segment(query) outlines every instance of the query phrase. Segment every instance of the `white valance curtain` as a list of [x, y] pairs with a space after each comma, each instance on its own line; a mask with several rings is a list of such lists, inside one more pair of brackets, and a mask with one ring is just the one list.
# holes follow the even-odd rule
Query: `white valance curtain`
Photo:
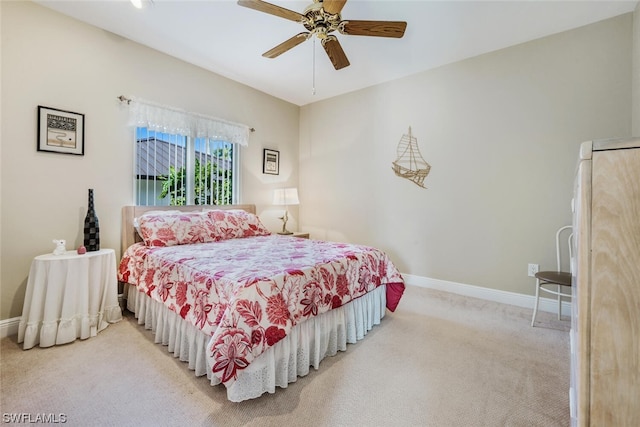
[[195, 138], [208, 138], [236, 143], [244, 147], [248, 145], [250, 129], [248, 126], [201, 114], [189, 112], [176, 108], [167, 106], [136, 98], [129, 98], [128, 101], [130, 109], [130, 118], [129, 122], [130, 126], [143, 127], [158, 132], [183, 135]]

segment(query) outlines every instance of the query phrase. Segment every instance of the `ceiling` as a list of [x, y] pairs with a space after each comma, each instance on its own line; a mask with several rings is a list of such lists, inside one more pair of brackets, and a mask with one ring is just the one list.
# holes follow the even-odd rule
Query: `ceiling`
[[[266, 51], [304, 30], [301, 24], [237, 5], [235, 0], [194, 1], [176, 0], [146, 0], [144, 9], [135, 9], [128, 0], [76, 0], [72, 1], [40, 0], [39, 4], [160, 51], [297, 105], [303, 105], [489, 52], [633, 11], [638, 1], [546, 1], [540, 0], [464, 1], [452, 0], [446, 1], [348, 0], [342, 11], [342, 19], [407, 21], [408, 25], [404, 37], [399, 39], [375, 37], [337, 35], [351, 65], [339, 71], [335, 70], [319, 42], [310, 39], [273, 60], [260, 56]], [[293, 1], [271, 0], [273, 4], [301, 13], [312, 1]]]

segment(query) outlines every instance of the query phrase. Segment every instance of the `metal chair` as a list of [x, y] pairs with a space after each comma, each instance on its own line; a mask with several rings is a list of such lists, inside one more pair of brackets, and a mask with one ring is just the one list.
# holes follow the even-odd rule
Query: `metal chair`
[[[562, 226], [556, 233], [556, 248], [557, 270], [553, 271], [540, 271], [535, 274], [536, 282], [536, 287], [535, 304], [531, 324], [533, 328], [539, 304], [540, 290], [557, 296], [558, 306], [558, 320], [561, 320], [561, 312], [562, 298], [565, 297], [571, 298], [571, 293], [563, 292], [563, 287], [572, 287], [572, 272], [562, 271], [561, 254], [561, 234], [566, 230], [572, 229], [572, 226]], [[573, 233], [570, 233], [567, 239], [569, 258], [571, 264], [573, 250], [572, 245]]]

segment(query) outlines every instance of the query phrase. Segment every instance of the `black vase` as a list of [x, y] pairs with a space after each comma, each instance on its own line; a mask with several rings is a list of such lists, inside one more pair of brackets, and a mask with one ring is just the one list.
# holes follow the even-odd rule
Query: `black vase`
[[99, 222], [94, 209], [93, 189], [88, 189], [88, 210], [84, 222], [84, 245], [87, 251], [96, 251], [100, 250]]

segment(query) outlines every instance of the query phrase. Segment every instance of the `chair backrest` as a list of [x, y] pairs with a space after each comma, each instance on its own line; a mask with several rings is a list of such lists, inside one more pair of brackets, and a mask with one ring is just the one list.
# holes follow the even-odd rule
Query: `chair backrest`
[[569, 226], [564, 226], [558, 229], [556, 233], [556, 251], [557, 267], [557, 271], [569, 271], [573, 273], [572, 269], [573, 249], [573, 232], [571, 231], [566, 239], [568, 250], [569, 268], [563, 270], [562, 267], [562, 235], [566, 233], [567, 230], [572, 230], [572, 225], [567, 225]]

